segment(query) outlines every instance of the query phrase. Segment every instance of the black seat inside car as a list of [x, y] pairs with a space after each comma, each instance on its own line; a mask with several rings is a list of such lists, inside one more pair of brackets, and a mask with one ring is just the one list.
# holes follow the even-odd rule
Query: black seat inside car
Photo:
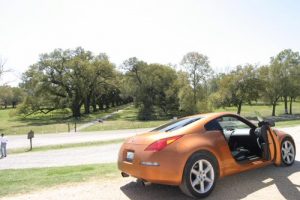
[[234, 150], [232, 152], [233, 157], [238, 161], [240, 161], [246, 159], [250, 153], [250, 151], [249, 150], [244, 148], [245, 147], [240, 147], [238, 148], [237, 148]]
[[255, 134], [257, 138], [257, 143], [261, 150], [262, 154], [262, 158], [266, 160], [270, 160], [269, 142], [268, 139], [268, 127], [265, 125], [260, 126], [262, 127], [257, 128], [256, 127]]

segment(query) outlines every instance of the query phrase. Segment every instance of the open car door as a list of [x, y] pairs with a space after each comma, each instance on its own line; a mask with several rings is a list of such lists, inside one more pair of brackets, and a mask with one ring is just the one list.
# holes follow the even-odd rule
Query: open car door
[[274, 136], [275, 136], [273, 132], [268, 124], [263, 124], [256, 130], [257, 138], [257, 142], [261, 149], [262, 153], [262, 158], [266, 161], [274, 160], [275, 156], [275, 151]]

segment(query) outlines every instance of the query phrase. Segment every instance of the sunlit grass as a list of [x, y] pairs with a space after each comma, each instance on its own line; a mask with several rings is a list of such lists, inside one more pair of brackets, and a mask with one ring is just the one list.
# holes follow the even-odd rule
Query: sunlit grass
[[76, 166], [43, 168], [25, 169], [18, 169], [0, 170], [0, 178], [1, 182], [0, 197], [13, 194], [24, 193], [31, 191], [34, 191], [56, 185], [67, 183], [78, 182], [82, 182], [87, 180], [91, 178], [104, 179], [110, 179], [118, 177], [119, 175], [116, 164], [94, 164], [92, 165], [86, 165]]

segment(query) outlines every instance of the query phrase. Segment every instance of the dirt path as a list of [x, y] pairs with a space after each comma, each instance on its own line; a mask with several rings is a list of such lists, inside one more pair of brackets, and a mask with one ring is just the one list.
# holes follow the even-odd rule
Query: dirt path
[[[57, 186], [47, 189], [26, 194], [17, 195], [0, 199], [3, 200], [38, 200], [42, 199], [53, 200], [59, 200], [63, 198], [65, 200], [93, 200], [97, 199], [104, 200], [187, 200], [191, 199], [182, 194], [178, 187], [159, 185], [153, 185], [146, 187], [141, 186], [141, 184], [136, 183], [134, 178], [118, 178], [118, 179], [107, 181], [99, 181], [95, 180], [82, 183], [69, 184]], [[300, 200], [300, 162], [298, 161], [291, 167], [284, 168], [282, 167], [269, 166], [265, 168], [252, 171], [224, 178], [218, 181], [216, 187], [209, 197], [205, 200], [228, 200], [245, 199], [252, 200], [263, 199], [282, 200], [280, 199], [296, 200]]]

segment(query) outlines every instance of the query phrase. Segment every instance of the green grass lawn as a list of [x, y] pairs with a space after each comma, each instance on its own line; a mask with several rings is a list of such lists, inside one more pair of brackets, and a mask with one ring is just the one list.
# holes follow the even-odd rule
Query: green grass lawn
[[128, 129], [149, 128], [150, 128], [159, 126], [168, 122], [170, 120], [160, 120], [144, 121], [140, 121], [137, 119], [138, 113], [138, 109], [133, 106], [129, 106], [122, 111], [116, 114], [111, 118], [107, 120], [106, 120], [102, 123], [98, 123], [94, 125], [84, 129], [81, 131], [98, 131], [109, 130]]
[[[272, 107], [271, 105], [267, 105], [260, 103], [256, 104], [250, 105], [244, 105], [242, 106], [241, 115], [247, 118], [252, 118], [256, 116], [255, 111], [258, 111], [264, 117], [268, 117], [272, 115]], [[226, 107], [224, 108], [220, 108], [213, 111], [215, 112], [219, 112], [224, 111], [236, 113], [237, 111], [237, 107]], [[284, 114], [284, 104], [285, 103], [281, 102], [276, 106], [276, 116]], [[300, 114], [300, 102], [294, 102], [293, 105], [293, 114]]]
[[104, 145], [120, 143], [124, 141], [124, 139], [117, 139], [113, 140], [101, 141], [97, 141], [78, 143], [63, 144], [57, 145], [51, 145], [36, 147], [32, 147], [34, 148], [30, 151], [29, 150], [28, 148], [22, 148], [8, 149], [8, 153], [10, 154], [14, 154], [30, 152], [35, 152], [41, 151], [56, 150], [72, 148], [90, 147], [93, 146], [100, 146]]
[[[20, 116], [12, 115], [12, 113], [16, 111], [13, 109], [2, 110], [0, 112], [0, 132], [2, 132], [10, 135], [15, 134], [27, 134], [31, 129], [36, 133], [51, 133], [68, 132], [68, 124], [70, 125], [70, 129], [74, 129], [74, 120], [67, 117], [70, 116], [70, 111], [66, 110], [55, 111], [46, 115], [40, 114], [29, 116], [25, 118]], [[122, 112], [118, 113], [111, 118], [103, 122], [105, 123], [98, 123], [80, 131], [96, 131], [109, 130], [126, 129], [149, 128], [156, 127], [169, 121], [170, 120], [163, 120], [141, 121], [137, 120], [138, 109], [133, 106], [125, 105], [119, 107], [110, 109], [106, 111], [99, 112], [83, 116], [77, 123], [77, 127], [84, 123], [100, 118], [117, 110], [127, 108]], [[255, 117], [255, 111], [260, 112], [265, 117], [271, 116], [272, 106], [259, 103], [251, 105], [243, 105], [241, 115], [247, 118], [251, 118]], [[214, 110], [214, 112], [226, 111], [236, 113], [237, 109], [236, 107], [227, 107]], [[277, 106], [276, 111], [276, 115], [282, 115], [284, 112], [284, 106], [282, 101]], [[300, 102], [293, 102], [293, 110], [294, 114], [300, 114]], [[288, 126], [292, 123], [296, 125], [298, 122], [284, 122], [282, 125], [278, 124], [278, 126]]]
[[299, 126], [300, 124], [300, 120], [288, 120], [290, 121], [285, 121], [275, 122], [275, 127], [278, 128], [288, 127]]
[[0, 197], [20, 193], [25, 193], [30, 191], [34, 191], [56, 185], [60, 184], [76, 182], [82, 182], [88, 180], [92, 178], [100, 179], [110, 179], [118, 177], [119, 175], [116, 164], [95, 164], [91, 165], [87, 165], [66, 167], [40, 168], [30, 169], [0, 170], [0, 178], [1, 182]]
[[[31, 115], [27, 117], [18, 116], [14, 114], [17, 110], [10, 108], [6, 109], [0, 109], [0, 132], [10, 135], [17, 134], [27, 134], [31, 129], [36, 133], [51, 133], [68, 132], [68, 123], [71, 130], [74, 129], [74, 125], [75, 121], [71, 118], [67, 117], [71, 115], [70, 111], [66, 110], [62, 110], [54, 111], [45, 115], [46, 114], [39, 114]], [[124, 104], [123, 106], [112, 108], [106, 111], [101, 111], [88, 115], [84, 115], [81, 119], [77, 121], [77, 127], [84, 123], [100, 118], [117, 110], [129, 106]]]

